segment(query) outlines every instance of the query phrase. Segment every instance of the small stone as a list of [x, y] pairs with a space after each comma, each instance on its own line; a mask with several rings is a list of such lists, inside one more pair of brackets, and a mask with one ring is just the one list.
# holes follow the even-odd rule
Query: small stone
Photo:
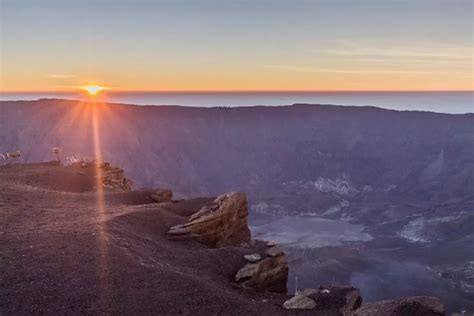
[[255, 253], [253, 254], [244, 255], [244, 259], [245, 259], [249, 262], [254, 263], [260, 261], [262, 258], [260, 254]]
[[268, 248], [265, 253], [269, 256], [274, 257], [276, 257], [284, 254], [283, 250], [279, 247], [278, 246], [275, 246]]
[[283, 303], [283, 308], [288, 309], [286, 310], [295, 309], [299, 309], [310, 310], [315, 308], [316, 306], [316, 302], [307, 296], [302, 292], [299, 291], [295, 294], [296, 295]]
[[325, 294], [330, 294], [330, 290], [326, 289], [322, 289], [320, 292], [320, 293]]
[[269, 241], [265, 244], [269, 247], [272, 247], [277, 245], [276, 241], [272, 240], [270, 241]]

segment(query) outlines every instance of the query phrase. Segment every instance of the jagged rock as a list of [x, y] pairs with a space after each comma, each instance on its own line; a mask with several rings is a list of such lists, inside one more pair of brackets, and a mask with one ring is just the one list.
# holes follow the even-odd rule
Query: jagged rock
[[394, 316], [402, 315], [407, 316], [416, 316], [420, 315], [427, 316], [434, 316], [445, 315], [445, 309], [444, 305], [440, 299], [436, 297], [420, 296], [416, 296], [414, 297], [410, 297], [392, 300], [386, 300], [373, 303], [368, 303], [363, 305], [356, 311], [356, 315], [363, 316], [375, 316], [377, 315]]
[[121, 190], [126, 192], [131, 191], [133, 185], [132, 181], [124, 176], [124, 171], [123, 169], [111, 166], [109, 163], [105, 162], [100, 166], [102, 170], [102, 182], [104, 187], [112, 188]]
[[164, 202], [168, 202], [172, 200], [172, 198], [173, 194], [171, 190], [164, 189], [160, 189], [156, 191], [155, 194], [152, 194], [151, 197], [155, 202], [159, 203]]
[[213, 201], [212, 205], [206, 206], [196, 213], [189, 217], [186, 223], [172, 227], [167, 233], [168, 239], [179, 240], [193, 239], [212, 247], [218, 247], [230, 245], [238, 245], [243, 242], [250, 241], [250, 231], [247, 224], [247, 218], [248, 212], [246, 194], [239, 192], [230, 192], [232, 193], [223, 194], [219, 196]]
[[269, 248], [268, 248], [265, 253], [269, 256], [274, 257], [279, 256], [285, 253], [283, 251], [280, 247], [276, 246], [274, 246]]
[[235, 276], [235, 280], [240, 284], [242, 288], [247, 289], [251, 288], [257, 291], [266, 291], [282, 293], [287, 293], [287, 287], [286, 287], [288, 276], [288, 263], [286, 255], [284, 254], [274, 257], [269, 257], [255, 263], [249, 263], [239, 270]]
[[[101, 182], [104, 187], [127, 192], [131, 190], [133, 186], [133, 182], [129, 179], [125, 177], [123, 169], [111, 166], [110, 163], [106, 162], [101, 163], [96, 161], [80, 161], [71, 164], [72, 166], [76, 166], [82, 168], [88, 168], [94, 170], [96, 169], [96, 164], [98, 164], [101, 172], [95, 174], [95, 178], [100, 177]], [[78, 171], [78, 174], [85, 175], [92, 173], [86, 169], [85, 171]]]
[[327, 310], [333, 311], [337, 313], [347, 314], [352, 312], [361, 306], [362, 301], [359, 290], [355, 288], [347, 286], [323, 286], [325, 287], [320, 287], [319, 291], [314, 292], [308, 295], [309, 298], [313, 299], [316, 303], [318, 310]]
[[297, 291], [293, 297], [283, 303], [283, 308], [288, 309], [301, 309], [310, 310], [315, 308], [316, 306], [316, 302], [307, 296], [304, 292], [300, 291]]
[[253, 263], [260, 261], [262, 258], [260, 254], [254, 253], [256, 254], [252, 254], [244, 255], [244, 259], [245, 259], [250, 262]]

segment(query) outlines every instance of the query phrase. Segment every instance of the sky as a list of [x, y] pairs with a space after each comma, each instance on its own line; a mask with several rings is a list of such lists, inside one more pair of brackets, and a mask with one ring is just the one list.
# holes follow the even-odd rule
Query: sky
[[0, 0], [0, 91], [69, 91], [86, 84], [100, 84], [115, 90], [139, 91], [242, 90], [316, 90], [321, 91], [344, 90], [474, 90], [473, 65], [474, 58], [473, 39], [473, 1], [455, 0], [315, 0], [311, 1], [177, 0], [172, 1], [70, 0]]

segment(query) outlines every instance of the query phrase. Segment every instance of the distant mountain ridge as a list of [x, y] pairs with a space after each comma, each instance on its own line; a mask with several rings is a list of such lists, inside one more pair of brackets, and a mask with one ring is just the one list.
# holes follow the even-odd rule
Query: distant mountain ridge
[[[474, 114], [458, 115], [408, 111], [401, 112], [371, 107], [356, 107], [320, 105], [299, 105], [275, 107], [209, 108], [195, 108], [172, 106], [133, 106], [117, 105], [102, 105], [100, 110], [101, 140], [104, 158], [125, 162], [124, 166], [143, 186], [163, 182], [187, 194], [217, 192], [220, 186], [247, 186], [255, 184], [272, 184], [277, 179], [283, 181], [316, 180], [320, 177], [329, 178], [346, 175], [357, 185], [374, 185], [383, 181], [399, 182], [415, 176], [413, 170], [419, 172], [413, 180], [427, 182], [448, 173], [462, 172], [456, 162], [472, 167]], [[44, 99], [39, 101], [0, 102], [1, 124], [0, 128], [1, 150], [22, 149], [26, 161], [50, 159], [50, 145], [56, 144], [63, 147], [63, 156], [76, 154], [93, 156], [92, 132], [86, 104], [69, 101]], [[231, 174], [224, 180], [212, 176], [222, 170]], [[185, 183], [168, 172], [188, 175]], [[141, 160], [140, 165], [132, 164], [131, 160]], [[198, 177], [199, 181], [188, 181], [190, 177]], [[140, 153], [138, 158], [130, 153]]]
[[[370, 194], [388, 192], [414, 199], [440, 202], [474, 193], [474, 114], [455, 115], [424, 112], [401, 112], [370, 107], [346, 107], [323, 105], [299, 105], [275, 107], [209, 108], [195, 108], [171, 106], [134, 106], [113, 104], [100, 106], [98, 112], [103, 159], [123, 167], [140, 186], [165, 186], [188, 196], [210, 195], [229, 190], [243, 190], [253, 195], [266, 195], [273, 192], [286, 192], [312, 190], [317, 194], [330, 195], [339, 193], [330, 191], [330, 186], [344, 185], [351, 196], [362, 190]], [[91, 105], [71, 101], [43, 99], [39, 101], [0, 102], [0, 151], [21, 149], [24, 162], [50, 160], [52, 146], [57, 145], [63, 148], [62, 156], [93, 157], [94, 151]], [[321, 185], [330, 185], [325, 190]]]

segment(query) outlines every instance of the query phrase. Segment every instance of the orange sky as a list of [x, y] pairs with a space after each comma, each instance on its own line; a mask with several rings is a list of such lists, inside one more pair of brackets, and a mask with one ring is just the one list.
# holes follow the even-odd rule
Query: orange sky
[[357, 2], [307, 1], [283, 1], [269, 7], [264, 1], [244, 2], [183, 1], [178, 4], [171, 2], [127, 1], [105, 6], [101, 1], [71, 2], [6, 1], [0, 3], [0, 91], [71, 91], [88, 84], [104, 85], [113, 90], [141, 91], [296, 90], [340, 91], [345, 90], [474, 90], [473, 63], [472, 2], [463, 0], [443, 1], [378, 2], [363, 0]]

